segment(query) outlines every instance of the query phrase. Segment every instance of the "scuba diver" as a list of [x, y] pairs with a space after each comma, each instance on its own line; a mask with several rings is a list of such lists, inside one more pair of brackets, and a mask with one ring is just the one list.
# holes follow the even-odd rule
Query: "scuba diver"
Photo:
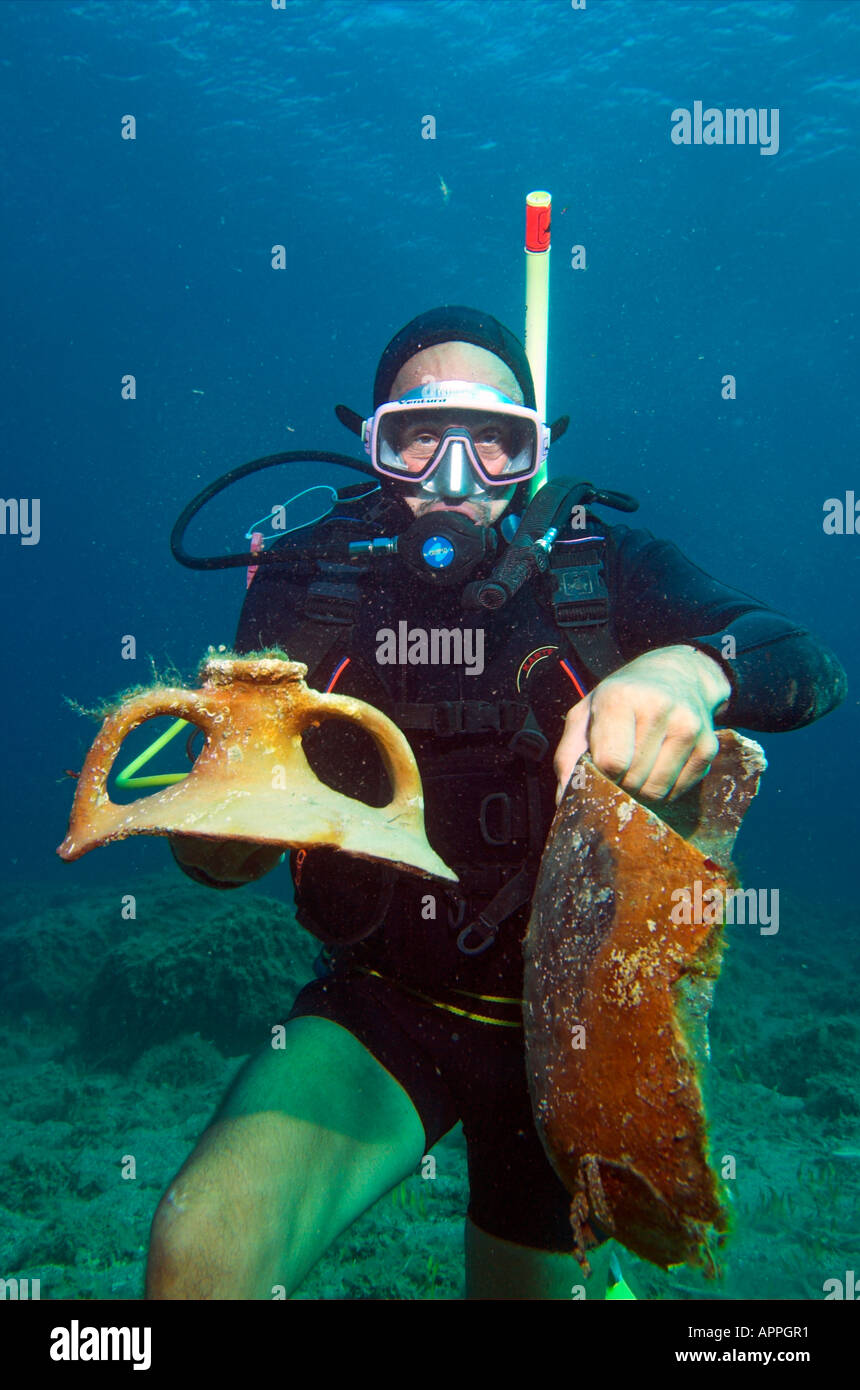
[[[339, 419], [361, 437], [370, 460], [364, 485], [344, 489], [329, 517], [280, 541], [292, 563], [260, 563], [247, 592], [235, 644], [241, 654], [277, 646], [308, 667], [308, 685], [369, 701], [405, 730], [421, 772], [428, 840], [460, 880], [452, 886], [322, 848], [290, 854], [298, 920], [325, 944], [315, 979], [301, 990], [287, 1018], [284, 1048], [267, 1047], [244, 1065], [194, 1150], [163, 1196], [153, 1221], [146, 1296], [163, 1299], [257, 1299], [295, 1290], [328, 1246], [377, 1200], [408, 1176], [459, 1120], [464, 1126], [470, 1189], [465, 1242], [467, 1299], [563, 1299], [583, 1285], [588, 1298], [604, 1298], [619, 1272], [598, 1225], [588, 1281], [573, 1256], [567, 1192], [548, 1162], [534, 1125], [526, 1077], [522, 1015], [522, 946], [538, 864], [557, 801], [585, 747], [598, 768], [633, 795], [654, 803], [677, 797], [704, 777], [717, 750], [716, 725], [771, 732], [803, 728], [844, 699], [845, 675], [837, 659], [796, 622], [706, 574], [671, 543], [600, 517], [590, 506], [635, 509], [632, 499], [563, 477], [527, 495], [565, 421], [548, 426], [537, 412], [529, 362], [519, 340], [493, 317], [462, 306], [443, 306], [412, 319], [390, 342], [378, 365], [370, 416], [338, 406]], [[375, 746], [363, 730], [332, 720], [304, 734], [305, 755], [319, 776], [340, 791], [383, 806], [391, 793]], [[171, 849], [187, 875], [213, 888], [232, 889], [269, 873], [284, 856], [271, 847], [173, 837]], [[465, 663], [466, 633], [481, 634], [482, 662]], [[434, 663], [420, 635], [443, 633]]]

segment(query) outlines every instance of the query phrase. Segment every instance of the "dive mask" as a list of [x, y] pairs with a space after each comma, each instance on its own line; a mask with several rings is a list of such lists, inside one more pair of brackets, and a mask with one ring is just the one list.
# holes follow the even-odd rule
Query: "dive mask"
[[[375, 471], [383, 476], [411, 483], [426, 484], [435, 474], [447, 495], [461, 495], [474, 490], [467, 478], [473, 472], [485, 487], [509, 487], [535, 475], [546, 459], [551, 433], [535, 411], [516, 403], [495, 388], [470, 382], [443, 381], [426, 384], [394, 401], [382, 404], [362, 425], [362, 439]], [[427, 491], [438, 490], [431, 484]]]

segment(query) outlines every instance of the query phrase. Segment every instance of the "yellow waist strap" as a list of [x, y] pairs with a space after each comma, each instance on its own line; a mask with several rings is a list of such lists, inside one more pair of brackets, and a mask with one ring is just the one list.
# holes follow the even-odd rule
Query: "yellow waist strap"
[[[480, 1013], [435, 999], [420, 991], [399, 981], [395, 981], [368, 967], [357, 965], [352, 966], [363, 973], [380, 979], [399, 988], [427, 1004], [473, 1021], [508, 1028], [523, 1028], [522, 1019], [507, 1020]], [[462, 989], [452, 988], [452, 992], [481, 1002], [514, 1005], [521, 1011], [522, 1000], [514, 997], [483, 995]]]

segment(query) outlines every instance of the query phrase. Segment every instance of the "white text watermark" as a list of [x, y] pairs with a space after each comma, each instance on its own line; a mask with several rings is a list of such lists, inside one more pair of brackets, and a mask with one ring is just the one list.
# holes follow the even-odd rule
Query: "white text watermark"
[[675, 905], [670, 912], [670, 919], [675, 925], [705, 924], [741, 924], [758, 925], [761, 935], [773, 935], [779, 931], [779, 889], [728, 889], [724, 892], [718, 887], [705, 888], [701, 880], [696, 880], [691, 887], [678, 888], [672, 891], [671, 898]]
[[484, 670], [484, 629], [410, 628], [405, 620], [400, 620], [396, 629], [390, 628], [379, 629], [376, 634], [377, 647], [376, 656], [378, 664], [423, 665], [464, 665], [467, 675], [479, 676]]
[[775, 155], [779, 149], [779, 108], [744, 109], [728, 108], [724, 111], [718, 108], [704, 108], [702, 101], [694, 101], [692, 111], [687, 108], [676, 108], [671, 114], [672, 127], [669, 138], [677, 145], [758, 145], [760, 155]]

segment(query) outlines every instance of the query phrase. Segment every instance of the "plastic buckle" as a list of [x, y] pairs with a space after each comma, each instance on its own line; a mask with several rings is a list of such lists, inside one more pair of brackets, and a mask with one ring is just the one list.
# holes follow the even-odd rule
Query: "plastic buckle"
[[474, 733], [499, 731], [501, 726], [501, 718], [499, 706], [489, 702], [481, 701], [477, 702], [467, 702], [465, 707], [464, 732]]
[[[476, 956], [483, 953], [494, 943], [498, 928], [480, 915], [460, 932], [457, 938], [458, 949], [464, 954], [470, 956]], [[477, 945], [467, 945], [467, 939], [472, 932], [476, 933], [479, 939]]]
[[580, 628], [597, 626], [606, 624], [609, 616], [608, 601], [601, 599], [590, 600], [586, 599], [576, 601], [557, 604], [555, 611], [556, 620], [561, 627], [573, 627]]
[[530, 761], [538, 762], [544, 757], [549, 747], [549, 740], [540, 729], [524, 726], [515, 733], [508, 744], [509, 749]]
[[596, 560], [560, 568], [554, 571], [555, 590], [551, 597], [556, 621], [563, 627], [589, 627], [609, 622], [609, 595], [603, 578], [601, 562]]
[[442, 702], [434, 706], [432, 720], [433, 732], [442, 737], [449, 737], [463, 731], [462, 706], [457, 702]]

